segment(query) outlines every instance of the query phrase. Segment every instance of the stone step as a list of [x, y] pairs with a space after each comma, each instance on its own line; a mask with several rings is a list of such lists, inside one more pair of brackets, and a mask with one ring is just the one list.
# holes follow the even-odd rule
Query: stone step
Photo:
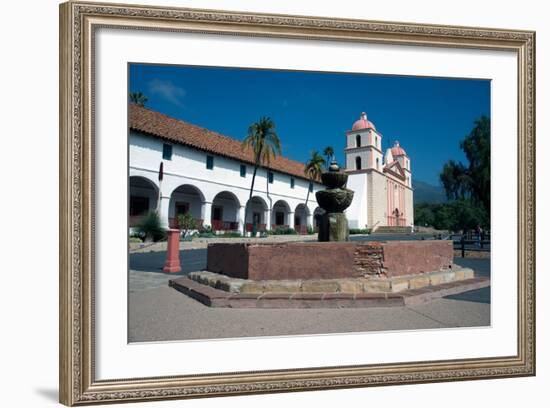
[[291, 309], [300, 308], [354, 308], [377, 307], [395, 307], [425, 303], [440, 298], [490, 286], [490, 279], [486, 277], [480, 277], [421, 288], [408, 290], [398, 293], [266, 293], [262, 294], [250, 293], [231, 293], [196, 282], [186, 277], [169, 280], [169, 286], [190, 297], [210, 307], [245, 308], [287, 308]]

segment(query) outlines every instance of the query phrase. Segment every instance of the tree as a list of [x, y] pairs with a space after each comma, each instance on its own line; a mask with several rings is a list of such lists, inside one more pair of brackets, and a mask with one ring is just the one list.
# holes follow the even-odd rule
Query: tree
[[435, 222], [435, 218], [434, 209], [438, 207], [437, 205], [426, 203], [422, 203], [415, 205], [414, 212], [414, 224], [420, 226], [426, 227], [427, 226], [434, 226]]
[[475, 122], [475, 126], [467, 137], [461, 142], [460, 146], [469, 162], [469, 165], [467, 173], [469, 178], [469, 187], [472, 199], [483, 206], [489, 215], [490, 213], [490, 152], [491, 148], [490, 143], [490, 118], [483, 116]]
[[440, 175], [440, 179], [446, 192], [448, 199], [453, 200], [471, 200], [474, 204], [482, 206], [487, 215], [490, 215], [490, 193], [491, 189], [490, 182], [490, 120], [487, 116], [482, 116], [474, 122], [475, 126], [471, 131], [460, 143], [460, 148], [463, 150], [468, 161], [468, 165], [451, 160], [445, 164]]
[[[255, 180], [258, 168], [263, 164], [269, 165], [271, 159], [281, 154], [281, 147], [279, 138], [275, 130], [275, 124], [271, 118], [267, 117], [262, 117], [259, 121], [251, 124], [248, 129], [248, 133], [242, 143], [242, 149], [250, 148], [254, 154], [254, 168], [249, 197], [249, 201], [252, 199]], [[243, 223], [243, 236], [246, 232], [246, 218], [248, 207], [248, 201], [245, 210], [245, 219]]]
[[183, 233], [183, 237], [186, 237], [189, 231], [194, 230], [196, 227], [196, 222], [192, 215], [191, 216], [190, 212], [187, 212], [183, 214], [179, 214], [177, 217], [177, 223], [178, 227]]
[[448, 200], [465, 199], [469, 192], [468, 183], [469, 185], [469, 179], [467, 174], [467, 170], [462, 163], [458, 163], [453, 160], [451, 160], [445, 164], [440, 175], [440, 179], [443, 185]]
[[139, 106], [143, 107], [148, 100], [148, 97], [146, 96], [141, 92], [133, 92], [129, 94], [130, 102], [137, 104]]
[[448, 203], [436, 204], [423, 203], [415, 205], [414, 213], [415, 219], [415, 225], [424, 226], [430, 226], [438, 230], [446, 230], [456, 232], [475, 228], [478, 224], [484, 227], [489, 227], [489, 217], [483, 206], [474, 202], [470, 199], [460, 199]]
[[326, 158], [326, 165], [327, 169], [330, 165], [330, 161], [331, 162], [334, 156], [334, 150], [332, 146], [326, 146], [323, 152]]
[[[320, 178], [325, 160], [317, 151], [312, 151], [310, 159], [305, 163], [304, 173], [308, 179], [312, 181], [317, 180]], [[308, 190], [305, 203], [306, 207], [308, 202], [310, 192], [310, 188], [308, 186]]]

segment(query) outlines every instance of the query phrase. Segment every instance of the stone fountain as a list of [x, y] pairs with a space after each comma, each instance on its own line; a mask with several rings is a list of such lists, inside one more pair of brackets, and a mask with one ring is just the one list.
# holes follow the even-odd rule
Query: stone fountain
[[325, 212], [322, 216], [319, 228], [318, 240], [322, 242], [331, 241], [349, 241], [349, 231], [348, 222], [344, 210], [350, 206], [355, 192], [346, 188], [348, 175], [341, 171], [336, 161], [333, 160], [330, 165], [327, 171], [322, 173], [321, 178], [323, 183], [327, 188], [316, 193], [316, 199], [319, 205]]

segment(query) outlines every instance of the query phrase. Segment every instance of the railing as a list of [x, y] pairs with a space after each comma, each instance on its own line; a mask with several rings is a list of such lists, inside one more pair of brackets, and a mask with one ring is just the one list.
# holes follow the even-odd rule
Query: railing
[[490, 252], [491, 248], [490, 232], [480, 234], [474, 231], [469, 231], [464, 234], [458, 234], [450, 235], [448, 238], [453, 240], [453, 249], [461, 251], [461, 257], [464, 258], [466, 251], [481, 252]]
[[282, 228], [287, 229], [289, 228], [289, 225], [284, 225], [272, 224], [272, 230], [274, 230], [278, 228]]
[[[256, 224], [256, 231], [258, 232], [267, 230], [266, 229], [266, 224]], [[247, 223], [246, 226], [246, 231], [248, 232], [252, 232], [253, 230], [253, 224], [251, 223]]]
[[[175, 228], [175, 229], [179, 228], [178, 224], [177, 223], [177, 218], [171, 217], [169, 219], [169, 228]], [[195, 229], [199, 230], [202, 229], [203, 224], [203, 220], [201, 219], [195, 219]]]
[[295, 229], [298, 234], [305, 235], [308, 233], [308, 229], [306, 225], [295, 225]]
[[213, 230], [218, 231], [232, 231], [237, 230], [239, 229], [238, 222], [233, 222], [217, 220], [212, 220], [212, 224], [211, 225]]
[[406, 224], [406, 220], [404, 217], [388, 216], [387, 219], [387, 225], [390, 226], [396, 226], [403, 227], [407, 226]]

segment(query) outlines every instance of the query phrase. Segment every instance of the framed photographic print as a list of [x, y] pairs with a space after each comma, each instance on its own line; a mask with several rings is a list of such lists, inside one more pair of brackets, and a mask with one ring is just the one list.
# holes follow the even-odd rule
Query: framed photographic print
[[141, 6], [70, 2], [60, 5], [60, 401], [67, 405], [152, 400], [535, 375], [535, 168], [534, 164], [535, 128], [535, 32], [524, 31]]

